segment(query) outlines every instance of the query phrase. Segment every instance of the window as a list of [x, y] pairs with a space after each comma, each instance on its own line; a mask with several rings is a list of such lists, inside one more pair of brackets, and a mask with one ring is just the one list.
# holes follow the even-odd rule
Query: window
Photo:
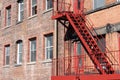
[[6, 45], [8, 46], [5, 46], [5, 65], [9, 65], [10, 61], [10, 45]]
[[30, 39], [30, 61], [32, 62], [36, 61], [36, 38], [32, 39]]
[[46, 10], [50, 9], [51, 7], [52, 9], [53, 3], [52, 5], [52, 0], [46, 0]]
[[[82, 49], [83, 48], [81, 43], [79, 41], [77, 44], [77, 55], [80, 56], [82, 55], [83, 52]], [[78, 61], [79, 65], [79, 67], [81, 67], [83, 63], [82, 58], [83, 57], [80, 57]]]
[[97, 42], [98, 46], [101, 50], [103, 52], [107, 51], [106, 50], [106, 44], [105, 39], [105, 35], [102, 35], [98, 36], [98, 38]]
[[24, 10], [24, 5], [23, 0], [19, 0], [18, 3], [18, 21], [22, 21], [23, 20]]
[[51, 34], [47, 35], [45, 37], [45, 58], [48, 59], [52, 59], [53, 57], [53, 35]]
[[105, 0], [96, 0], [92, 1], [94, 2], [94, 9], [101, 7], [105, 5]]
[[21, 64], [22, 62], [22, 52], [23, 46], [22, 45], [22, 41], [18, 41], [17, 44], [17, 64]]
[[11, 24], [11, 6], [8, 6], [6, 9], [6, 26], [12, 25]]
[[77, 53], [78, 55], [82, 54], [82, 46], [80, 42], [78, 43], [77, 44]]
[[33, 15], [37, 14], [37, 0], [31, 0], [31, 15]]
[[120, 1], [120, 0], [117, 0], [117, 2]]

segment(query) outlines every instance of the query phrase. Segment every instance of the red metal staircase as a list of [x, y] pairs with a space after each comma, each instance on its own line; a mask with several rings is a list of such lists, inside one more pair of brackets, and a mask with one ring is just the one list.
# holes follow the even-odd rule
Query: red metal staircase
[[61, 19], [64, 20], [62, 19], [67, 19], [72, 26], [74, 30], [78, 36], [87, 52], [90, 58], [94, 64], [96, 69], [97, 69], [100, 74], [113, 74], [114, 72], [114, 71], [110, 63], [109, 62], [106, 57], [106, 54], [101, 51], [98, 46], [96, 41], [90, 31], [87, 25], [86, 26], [85, 15], [81, 14], [75, 14], [71, 12], [66, 12], [64, 13], [60, 13], [61, 16], [63, 14], [63, 16], [57, 17], [55, 18], [59, 20]]
[[66, 17], [70, 23], [80, 39], [83, 45], [87, 51], [90, 58], [94, 64], [96, 68], [99, 72], [101, 74], [113, 74], [114, 72], [113, 68], [112, 67], [106, 57], [106, 54], [101, 51], [98, 46], [97, 43], [94, 38], [90, 32], [90, 31], [85, 23], [84, 15], [80, 14], [68, 13], [66, 13]]

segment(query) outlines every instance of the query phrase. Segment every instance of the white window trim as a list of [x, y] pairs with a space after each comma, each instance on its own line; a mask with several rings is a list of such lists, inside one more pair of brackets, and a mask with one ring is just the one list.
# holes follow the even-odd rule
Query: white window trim
[[[37, 14], [35, 14], [33, 15], [32, 8], [38, 5], [37, 4], [37, 3], [33, 5], [32, 4], [32, 0], [31, 1], [31, 16], [33, 16]], [[38, 0], [36, 0], [36, 1], [37, 1]]]
[[[31, 60], [31, 51], [32, 53], [31, 46], [31, 41], [33, 40], [30, 40], [30, 62], [34, 62], [32, 63], [36, 62], [36, 60], [34, 61]], [[36, 49], [32, 50], [35, 51], [36, 51]], [[36, 39], [35, 40], [36, 42]]]
[[21, 54], [23, 53], [18, 51], [20, 51], [19, 48], [21, 43], [22, 45], [22, 42], [21, 42], [17, 44], [17, 64], [21, 64], [23, 63], [19, 61], [20, 55]]
[[20, 15], [23, 10], [24, 12], [24, 9], [21, 10], [21, 4], [25, 5], [24, 4], [24, 2], [20, 3], [22, 2], [18, 2], [18, 21], [21, 21], [21, 16]]
[[[53, 45], [48, 47], [46, 47], [47, 41], [47, 35], [45, 38], [45, 59], [47, 60], [51, 60], [50, 55], [49, 53], [49, 57], [48, 59], [47, 53], [47, 49], [52, 48], [53, 48]], [[52, 36], [53, 36], [53, 35], [52, 34]]]

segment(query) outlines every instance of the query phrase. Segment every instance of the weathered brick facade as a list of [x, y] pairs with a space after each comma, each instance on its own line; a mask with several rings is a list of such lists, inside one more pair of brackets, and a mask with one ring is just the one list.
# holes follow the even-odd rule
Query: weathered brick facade
[[[51, 61], [49, 60], [45, 60], [45, 52], [44, 45], [45, 47], [44, 41], [45, 43], [44, 36], [45, 35], [51, 33], [53, 33], [54, 38], [53, 42], [54, 40], [53, 46], [54, 44], [54, 57], [56, 57], [56, 52], [58, 52], [59, 56], [64, 56], [64, 55], [68, 56], [69, 53], [73, 54], [73, 43], [72, 43], [69, 41], [64, 42], [64, 37], [66, 33], [66, 28], [62, 26], [59, 22], [57, 27], [58, 29], [57, 33], [55, 27], [55, 23], [52, 19], [51, 21], [52, 11], [52, 9], [46, 11], [44, 7], [45, 6], [44, 2], [45, 4], [44, 0], [37, 0], [37, 15], [31, 17], [31, 16], [28, 15], [30, 14], [29, 7], [29, 1], [31, 0], [24, 0], [24, 18], [22, 22], [18, 22], [17, 19], [18, 12], [17, 11], [18, 7], [17, 4], [17, 0], [0, 0], [1, 4], [0, 5], [1, 12], [0, 21], [0, 47], [0, 80], [51, 80]], [[120, 15], [119, 16], [120, 10], [120, 4], [115, 2], [117, 1], [115, 0], [106, 0], [106, 4], [105, 6], [100, 8], [100, 9], [93, 10], [92, 8], [93, 3], [92, 0], [86, 0], [85, 3], [85, 8], [87, 9], [86, 14], [88, 14], [87, 16], [91, 19], [99, 35], [100, 34], [104, 34], [106, 39], [106, 45], [110, 50], [111, 51], [118, 51], [120, 46], [119, 40], [120, 40], [119, 36], [120, 26], [120, 19], [119, 21]], [[36, 57], [36, 61], [35, 63], [31, 63], [28, 61], [29, 47], [29, 39], [35, 37], [36, 37], [37, 45]], [[17, 40], [22, 40], [23, 42], [23, 55], [22, 59], [23, 59], [22, 65], [16, 65], [15, 60], [16, 62], [16, 41], [19, 41]], [[10, 44], [10, 64], [9, 66], [5, 66], [4, 63], [4, 48], [6, 44]], [[5, 26], [5, 8], [10, 5], [11, 5], [11, 16], [12, 14], [11, 21], [11, 25], [8, 27]], [[106, 28], [106, 26], [108, 23], [113, 24], [113, 28], [111, 32], [107, 33]], [[119, 57], [116, 58], [119, 63], [120, 58], [119, 56], [119, 52], [113, 52], [114, 55]], [[86, 64], [90, 62], [92, 62], [88, 59]], [[58, 45], [56, 42], [56, 35], [57, 37]], [[58, 49], [56, 49], [56, 44], [58, 47]], [[65, 52], [66, 54], [63, 53]], [[57, 34], [58, 32], [58, 36]]]

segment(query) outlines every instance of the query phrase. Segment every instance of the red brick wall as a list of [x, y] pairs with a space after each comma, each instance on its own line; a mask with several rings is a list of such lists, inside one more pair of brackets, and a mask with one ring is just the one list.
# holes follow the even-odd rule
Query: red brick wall
[[[24, 8], [25, 12], [24, 13], [24, 17], [23, 22], [17, 23], [17, 0], [2, 0], [2, 20], [0, 30], [0, 40], [1, 38], [0, 47], [0, 80], [11, 80], [9, 79], [16, 80], [16, 79], [23, 80], [50, 80], [51, 74], [51, 62], [49, 61], [47, 61], [43, 58], [45, 53], [43, 47], [44, 43], [44, 34], [47, 34], [53, 32], [54, 34], [54, 21], [51, 20], [52, 11], [47, 11], [43, 10], [43, 5], [41, 0], [38, 0], [37, 4], [38, 6], [38, 13], [36, 16], [32, 17], [29, 16], [29, 7], [28, 2], [30, 0], [24, 0], [25, 4]], [[28, 42], [30, 38], [35, 37], [36, 37], [37, 45], [37, 59], [36, 63], [31, 63], [27, 61], [28, 54], [29, 48], [28, 46], [29, 42]], [[15, 64], [16, 46], [16, 41], [18, 40], [22, 40], [23, 42], [23, 62], [21, 66], [16, 66]], [[12, 22], [10, 27], [7, 27], [3, 24], [5, 24], [5, 7], [9, 6], [7, 5], [11, 5], [12, 13]], [[5, 66], [3, 65], [4, 45], [7, 45], [5, 44], [10, 44], [10, 66]]]

